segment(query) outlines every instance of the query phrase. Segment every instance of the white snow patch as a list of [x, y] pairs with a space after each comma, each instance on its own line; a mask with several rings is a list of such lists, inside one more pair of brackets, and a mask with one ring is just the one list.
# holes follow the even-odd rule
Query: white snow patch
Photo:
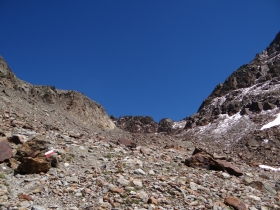
[[183, 128], [184, 128], [186, 124], [186, 121], [184, 120], [176, 122], [173, 122], [172, 128], [174, 129]]
[[264, 169], [276, 171], [276, 172], [279, 171], [280, 171], [280, 168], [275, 168], [270, 166], [264, 165], [259, 165], [259, 167]]
[[224, 114], [220, 115], [220, 119], [221, 118], [223, 119], [218, 123], [216, 128], [212, 130], [212, 133], [223, 133], [227, 131], [229, 127], [233, 126], [233, 124], [237, 123], [242, 116], [241, 117], [240, 113], [237, 113], [237, 114], [230, 116], [227, 115], [229, 114]]
[[220, 97], [217, 97], [213, 99], [211, 105], [215, 106], [216, 108], [219, 104], [220, 107], [226, 100], [226, 97], [224, 96]]
[[280, 114], [278, 114], [277, 118], [273, 121], [266, 124], [267, 125], [261, 126], [263, 127], [259, 130], [262, 130], [273, 127], [279, 125], [280, 125]]

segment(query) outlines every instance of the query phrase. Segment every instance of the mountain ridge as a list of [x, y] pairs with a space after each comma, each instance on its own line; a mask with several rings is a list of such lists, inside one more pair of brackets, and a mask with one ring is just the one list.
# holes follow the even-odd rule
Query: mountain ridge
[[78, 120], [80, 120], [83, 124], [88, 125], [95, 124], [98, 126], [103, 127], [107, 129], [114, 129], [115, 126], [110, 119], [107, 114], [104, 108], [99, 104], [80, 93], [76, 91], [71, 91], [59, 90], [52, 86], [40, 86], [32, 85], [28, 83], [17, 78], [1, 56], [0, 57], [0, 67], [1, 81], [2, 85], [10, 89], [13, 89], [21, 92], [24, 97], [29, 98], [36, 101], [40, 100], [44, 103], [51, 104], [57, 103], [59, 106], [64, 108], [67, 112], [73, 116], [79, 116]]

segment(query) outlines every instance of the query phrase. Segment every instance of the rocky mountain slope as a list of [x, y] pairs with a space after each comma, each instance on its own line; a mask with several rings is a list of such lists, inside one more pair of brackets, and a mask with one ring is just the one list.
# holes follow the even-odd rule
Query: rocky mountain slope
[[[1, 56], [0, 58], [0, 69], [1, 85], [3, 89], [2, 92], [7, 94], [6, 96], [10, 93], [15, 95], [12, 96], [13, 102], [6, 97], [2, 105], [3, 108], [9, 104], [16, 105], [24, 101], [23, 104], [27, 101], [30, 105], [30, 107], [40, 109], [43, 111], [43, 106], [47, 107], [48, 105], [48, 110], [44, 112], [55, 112], [58, 107], [59, 109], [59, 113], [63, 113], [64, 117], [72, 117], [74, 121], [82, 124], [87, 127], [93, 126], [97, 126], [101, 128], [108, 129], [114, 129], [115, 127], [114, 123], [111, 121], [103, 107], [99, 104], [91, 100], [82, 94], [75, 91], [67, 91], [59, 90], [52, 86], [36, 86], [20, 80], [13, 74], [9, 67], [5, 62]], [[18, 100], [17, 103], [13, 103], [15, 99]]]
[[279, 126], [264, 129], [260, 129], [266, 124], [274, 120], [279, 115], [280, 75], [280, 34], [279, 32], [271, 43], [261, 54], [257, 54], [255, 58], [248, 64], [242, 66], [226, 79], [224, 83], [217, 86], [207, 99], [204, 100], [197, 113], [185, 119], [186, 120], [185, 135], [196, 141], [200, 141], [207, 142], [218, 147], [251, 161], [251, 163], [264, 162], [268, 164], [280, 165], [279, 147], [280, 149]]
[[280, 103], [280, 33], [278, 33], [275, 38], [265, 50], [261, 54], [257, 54], [255, 58], [248, 64], [242, 66], [226, 79], [224, 83], [218, 84], [210, 95], [203, 102], [199, 108], [197, 113], [178, 122], [175, 122], [170, 119], [163, 119], [158, 123], [154, 122], [151, 117], [140, 117], [124, 116], [113, 120], [118, 128], [134, 133], [157, 133], [174, 135], [178, 138], [181, 146], [185, 140], [203, 144], [208, 147], [213, 152], [219, 148], [221, 154], [230, 152], [234, 156], [242, 156], [243, 151], [246, 155], [242, 157], [248, 159], [248, 163], [257, 163], [260, 159], [268, 164], [280, 165], [279, 150], [280, 146], [279, 129], [275, 127], [261, 130], [262, 126], [273, 120], [278, 116]]
[[50, 86], [36, 86], [20, 80], [12, 72], [4, 60], [0, 57], [0, 209], [40, 210], [53, 209], [156, 209], [212, 209], [219, 210], [236, 209], [240, 210], [247, 209], [253, 210], [280, 209], [280, 158], [279, 154], [280, 146], [279, 128], [280, 120], [277, 116], [280, 112], [279, 108], [280, 60], [280, 32], [271, 44], [249, 64], [241, 67], [230, 76], [224, 83], [217, 86], [212, 93], [202, 104], [197, 113], [179, 122], [166, 118], [157, 123], [150, 117], [134, 116], [125, 116], [118, 119], [113, 117], [109, 118], [102, 106], [76, 91], [62, 91]]

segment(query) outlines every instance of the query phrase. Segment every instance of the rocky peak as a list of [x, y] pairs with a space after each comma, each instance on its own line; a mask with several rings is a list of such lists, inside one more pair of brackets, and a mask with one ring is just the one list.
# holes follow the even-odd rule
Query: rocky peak
[[279, 54], [280, 48], [280, 33], [279, 31], [275, 38], [270, 44], [268, 48], [266, 49], [268, 56], [270, 56], [278, 52]]
[[257, 55], [250, 63], [242, 66], [235, 71], [226, 79], [224, 83], [218, 84], [210, 95], [203, 102], [199, 108], [197, 113], [189, 117], [185, 118], [186, 122], [186, 132], [182, 134], [185, 138], [195, 141], [201, 142], [205, 145], [214, 145], [221, 150], [234, 154], [240, 154], [240, 158], [245, 153], [244, 159], [249, 158], [253, 162], [259, 160], [265, 160], [270, 164], [279, 165], [279, 155], [274, 154], [274, 149], [279, 152], [280, 148], [279, 134], [280, 129], [276, 120], [280, 112], [279, 108], [280, 106], [280, 52], [279, 48], [280, 44], [280, 34], [279, 32], [271, 43], [262, 53]]
[[[241, 90], [246, 88], [251, 87], [257, 84], [262, 84], [273, 79], [277, 82], [280, 75], [280, 52], [279, 48], [280, 44], [280, 31], [275, 38], [271, 43], [261, 54], [257, 54], [254, 60], [250, 62], [250, 64], [243, 65], [235, 71], [226, 79], [224, 83], [218, 84], [208, 98], [204, 100], [198, 110], [198, 113], [205, 113], [205, 110], [209, 110], [209, 108], [213, 102], [213, 101], [223, 97], [225, 99], [221, 105], [231, 100], [235, 96], [233, 95], [238, 95]], [[232, 113], [232, 108], [236, 106], [234, 101], [231, 105], [230, 110], [227, 108], [223, 108], [228, 110], [215, 111], [211, 108], [212, 111], [211, 115], [215, 115], [223, 113], [234, 114], [239, 111], [240, 107], [236, 109]], [[240, 104], [241, 108], [242, 106], [247, 105], [247, 101]]]

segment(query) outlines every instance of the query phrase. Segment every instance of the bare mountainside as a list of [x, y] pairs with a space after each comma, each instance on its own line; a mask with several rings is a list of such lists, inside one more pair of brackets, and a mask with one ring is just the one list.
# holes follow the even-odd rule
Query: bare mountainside
[[[100, 128], [109, 129], [114, 129], [115, 127], [114, 123], [110, 120], [106, 112], [103, 107], [99, 104], [91, 100], [82, 94], [75, 91], [67, 91], [59, 90], [52, 86], [36, 86], [20, 80], [13, 74], [9, 67], [5, 62], [1, 56], [0, 59], [0, 71], [1, 83], [4, 88], [1, 92], [6, 94], [6, 96], [13, 91], [13, 95], [12, 100], [6, 97], [2, 101], [2, 107], [9, 106], [10, 104], [14, 106], [18, 105], [18, 110], [20, 107], [25, 108], [25, 106], [21, 107], [27, 102], [31, 105], [25, 105], [31, 107], [35, 113], [38, 108], [42, 112], [55, 112], [54, 117], [58, 113], [65, 116], [62, 117], [72, 117], [73, 122], [81, 124], [89, 128], [92, 126], [96, 126]], [[37, 116], [42, 115], [38, 113]], [[22, 109], [21, 112], [25, 112]], [[45, 107], [45, 111], [43, 111]]]
[[39, 210], [120, 209], [161, 210], [174, 209], [255, 210], [280, 209], [280, 135], [279, 102], [280, 80], [280, 32], [270, 45], [250, 63], [241, 67], [232, 74], [223, 84], [219, 84], [199, 108], [197, 113], [177, 123], [165, 117], [158, 124], [150, 117], [137, 116], [109, 117], [102, 106], [78, 92], [58, 90], [51, 86], [36, 86], [20, 80], [12, 72], [2, 57], [0, 57], [0, 210]]

